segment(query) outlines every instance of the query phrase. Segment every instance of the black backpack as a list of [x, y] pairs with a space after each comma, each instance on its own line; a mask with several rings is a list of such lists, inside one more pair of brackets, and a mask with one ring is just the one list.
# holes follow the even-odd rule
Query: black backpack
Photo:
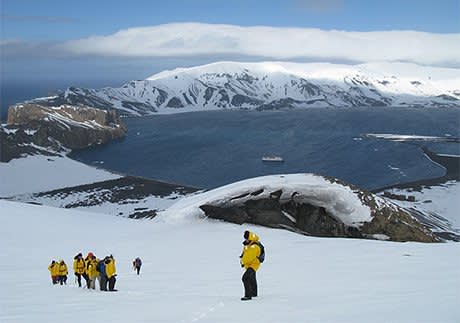
[[262, 243], [261, 242], [257, 242], [257, 244], [260, 248], [261, 252], [260, 250], [260, 256], [259, 254], [258, 258], [261, 264], [262, 263], [263, 263], [265, 259], [265, 249]]

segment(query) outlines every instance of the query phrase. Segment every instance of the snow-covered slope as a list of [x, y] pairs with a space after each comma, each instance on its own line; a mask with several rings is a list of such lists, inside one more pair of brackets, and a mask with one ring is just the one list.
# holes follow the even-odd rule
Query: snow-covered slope
[[19, 194], [40, 192], [72, 186], [119, 178], [121, 176], [77, 162], [67, 157], [61, 156], [49, 156], [37, 155], [18, 159], [14, 159], [7, 163], [0, 163], [0, 197], [6, 197]]
[[460, 182], [456, 181], [450, 181], [436, 186], [424, 187], [420, 190], [408, 189], [392, 189], [387, 191], [394, 194], [401, 194], [414, 196], [415, 202], [395, 200], [391, 200], [395, 203], [406, 208], [413, 208], [421, 212], [427, 216], [427, 218], [433, 225], [432, 230], [439, 231], [448, 230], [460, 233]]
[[45, 105], [56, 106], [63, 104], [77, 105], [81, 104], [102, 108], [115, 108], [126, 114], [133, 115], [141, 115], [157, 113], [174, 113], [186, 111], [239, 108], [250, 109], [271, 109], [301, 107], [345, 107], [368, 106], [437, 106], [460, 107], [460, 71], [455, 69], [427, 67], [406, 63], [372, 63], [357, 65], [346, 65], [323, 63], [297, 63], [275, 62], [246, 63], [232, 62], [218, 62], [211, 64], [190, 68], [181, 68], [156, 74], [144, 80], [129, 82], [119, 88], [87, 89], [72, 87], [54, 98], [36, 99], [35, 102]]
[[[192, 219], [184, 223], [176, 220], [174, 224], [162, 220], [144, 221], [4, 201], [0, 201], [0, 285], [0, 321], [5, 323], [38, 322], [175, 322], [252, 322], [256, 323], [287, 322], [437, 322], [452, 323], [460, 320], [458, 301], [460, 297], [460, 243], [431, 244], [401, 243], [348, 239], [313, 238], [285, 231], [252, 226], [242, 226], [215, 221]], [[112, 253], [117, 261], [117, 293], [107, 293], [77, 288], [71, 273], [66, 286], [52, 286], [47, 268], [52, 259], [64, 259], [69, 266], [75, 253], [90, 251], [101, 257]], [[249, 302], [240, 302], [243, 290], [238, 256], [241, 251], [242, 232], [247, 229], [256, 232], [265, 244], [267, 257], [257, 274], [260, 296]], [[139, 277], [131, 270], [131, 261], [139, 255], [144, 263]], [[105, 233], [103, 237], [98, 233], [102, 228]]]

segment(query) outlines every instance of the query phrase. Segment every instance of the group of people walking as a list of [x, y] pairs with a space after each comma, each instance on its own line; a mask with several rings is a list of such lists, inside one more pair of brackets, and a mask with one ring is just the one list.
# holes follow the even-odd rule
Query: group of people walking
[[[99, 283], [100, 291], [115, 291], [116, 276], [115, 258], [111, 255], [107, 256], [103, 259], [99, 259], [90, 251], [84, 259], [81, 252], [74, 257], [73, 268], [79, 288], [82, 284], [81, 278], [83, 277], [86, 283], [87, 289], [96, 289], [96, 279]], [[240, 264], [245, 270], [242, 279], [244, 287], [244, 297], [240, 298], [243, 302], [258, 296], [258, 290], [256, 277], [256, 273], [265, 258], [265, 251], [264, 247], [255, 233], [246, 230], [243, 235], [243, 250], [240, 256]], [[53, 260], [48, 268], [50, 272], [53, 284], [66, 284], [68, 272], [67, 266], [63, 259], [58, 262]], [[139, 275], [142, 264], [142, 260], [138, 257], [132, 261], [133, 268]]]
[[[111, 255], [107, 256], [102, 259], [99, 259], [90, 251], [84, 259], [82, 253], [78, 253], [74, 258], [73, 265], [73, 270], [79, 287], [82, 287], [82, 276], [85, 281], [87, 289], [96, 289], [96, 279], [99, 283], [99, 287], [101, 291], [116, 291], [115, 286], [117, 273], [116, 273], [115, 258]], [[54, 284], [64, 285], [67, 281], [68, 269], [66, 264], [63, 259], [57, 262], [53, 259], [48, 268], [50, 272], [53, 285]]]
[[90, 251], [84, 259], [82, 253], [79, 253], [74, 257], [73, 268], [79, 288], [82, 287], [81, 277], [83, 277], [86, 283], [86, 287], [89, 289], [96, 289], [96, 279], [99, 283], [100, 291], [115, 291], [116, 275], [115, 258], [111, 255], [99, 260], [91, 251]]
[[68, 270], [66, 263], [62, 259], [58, 261], [52, 260], [51, 264], [47, 267], [50, 272], [53, 285], [54, 284], [58, 284], [62, 285], [66, 284], [67, 280]]

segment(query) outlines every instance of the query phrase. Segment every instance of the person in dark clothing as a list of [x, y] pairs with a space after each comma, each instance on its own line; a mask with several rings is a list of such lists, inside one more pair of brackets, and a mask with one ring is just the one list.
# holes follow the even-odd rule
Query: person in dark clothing
[[243, 275], [242, 278], [243, 283], [245, 291], [245, 296], [241, 299], [243, 300], [247, 300], [243, 298], [251, 299], [251, 297], [257, 297], [257, 287], [256, 272], [253, 268], [248, 268]]
[[142, 262], [140, 258], [138, 256], [133, 262], [133, 269], [137, 271], [137, 275], [141, 274], [140, 273], [140, 269], [142, 265]]
[[96, 268], [99, 273], [99, 280], [100, 290], [103, 291], [107, 291], [107, 285], [108, 279], [106, 273], [106, 268], [105, 261], [107, 257], [98, 262]]

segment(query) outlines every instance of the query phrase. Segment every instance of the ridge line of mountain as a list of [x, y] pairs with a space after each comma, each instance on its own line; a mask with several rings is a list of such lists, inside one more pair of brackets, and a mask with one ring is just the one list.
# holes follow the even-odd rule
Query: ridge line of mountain
[[144, 80], [131, 81], [117, 88], [106, 87], [99, 89], [91, 89], [71, 87], [53, 97], [35, 99], [30, 102], [48, 106], [59, 106], [63, 104], [90, 106], [103, 109], [117, 109], [122, 115], [133, 116], [222, 109], [243, 109], [268, 110], [292, 108], [349, 107], [378, 107], [382, 106], [421, 107], [443, 107], [456, 108], [460, 107], [460, 78], [456, 69], [426, 67], [407, 63], [383, 63], [352, 65], [313, 63], [263, 62], [257, 63], [217, 62], [206, 65], [160, 72]]

